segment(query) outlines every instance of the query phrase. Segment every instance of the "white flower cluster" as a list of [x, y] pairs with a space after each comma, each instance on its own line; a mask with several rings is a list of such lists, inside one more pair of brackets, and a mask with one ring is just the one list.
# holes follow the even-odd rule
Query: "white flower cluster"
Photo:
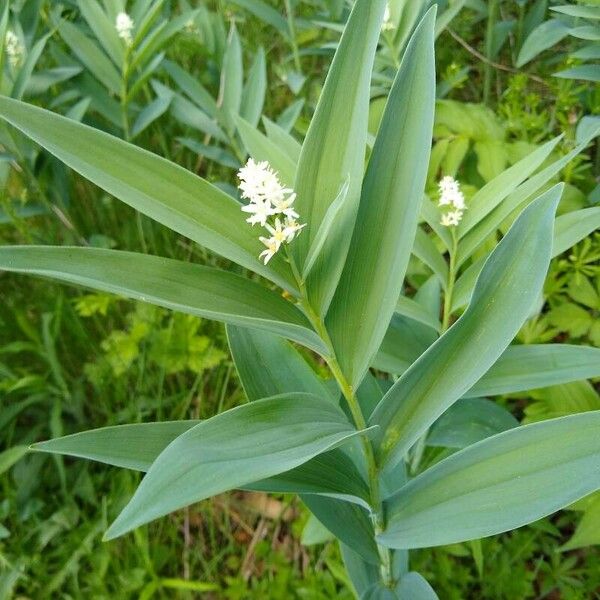
[[296, 196], [293, 190], [283, 187], [277, 175], [267, 161], [255, 162], [251, 157], [243, 168], [239, 169], [238, 176], [240, 182], [239, 187], [243, 198], [249, 200], [249, 204], [242, 206], [242, 211], [251, 214], [247, 220], [252, 226], [259, 224], [268, 230], [269, 237], [260, 236], [259, 240], [267, 247], [260, 255], [266, 265], [284, 244], [290, 243], [305, 226], [297, 221], [299, 217], [293, 207]]
[[447, 207], [452, 209], [442, 214], [441, 223], [443, 226], [450, 227], [458, 226], [463, 216], [464, 211], [467, 209], [464, 196], [460, 189], [460, 183], [450, 176], [445, 176], [439, 183], [439, 188], [440, 196], [438, 204], [441, 207]]
[[19, 37], [11, 30], [6, 31], [5, 44], [6, 51], [10, 64], [14, 67], [18, 66], [21, 62], [25, 52], [24, 46]]
[[128, 14], [124, 12], [121, 12], [117, 15], [116, 20], [115, 27], [118, 35], [128, 46], [132, 44], [133, 39], [132, 37], [132, 33], [134, 26], [134, 22]]
[[393, 22], [392, 21], [391, 11], [389, 5], [389, 3], [386, 7], [384, 15], [384, 19], [382, 27], [383, 32], [384, 31], [390, 31], [394, 29], [395, 27]]

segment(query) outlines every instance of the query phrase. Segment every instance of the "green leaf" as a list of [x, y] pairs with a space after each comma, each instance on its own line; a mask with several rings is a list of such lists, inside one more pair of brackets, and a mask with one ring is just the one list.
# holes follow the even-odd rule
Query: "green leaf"
[[301, 153], [301, 144], [290, 134], [276, 123], [264, 116], [262, 118], [268, 138], [282, 151], [290, 158], [296, 167]]
[[297, 350], [286, 340], [278, 336], [254, 329], [242, 328], [229, 325], [226, 330], [232, 356], [241, 382], [248, 399], [252, 401], [285, 393], [303, 392], [325, 397], [331, 396], [326, 386]]
[[293, 252], [298, 264], [304, 264], [308, 252], [331, 203], [335, 200], [345, 180], [350, 176], [348, 203], [328, 242], [326, 250], [314, 268], [307, 283], [307, 289], [312, 305], [319, 314], [324, 315], [335, 290], [345, 261], [355, 221], [364, 169], [371, 74], [385, 8], [386, 0], [357, 0], [352, 11], [327, 77], [320, 99], [303, 145], [294, 186], [298, 196], [296, 204], [300, 219], [308, 224], [305, 231], [294, 243]]
[[563, 5], [557, 6], [550, 7], [550, 10], [571, 16], [600, 20], [600, 6], [584, 6]]
[[150, 423], [141, 423], [108, 427], [86, 431], [35, 444], [31, 446], [33, 450], [88, 459], [119, 467], [145, 472], [149, 470], [152, 464], [164, 449], [175, 439], [201, 422], [196, 420]]
[[124, 46], [123, 42], [119, 37], [114, 23], [110, 21], [108, 17], [96, 0], [78, 0], [77, 3], [82, 15], [85, 19], [99, 42], [117, 67], [122, 68], [124, 57]]
[[449, 448], [457, 448], [461, 449], [494, 435], [515, 427], [520, 424], [511, 413], [494, 402], [483, 398], [464, 398], [459, 400], [448, 409], [433, 425], [427, 438], [427, 444], [431, 446], [439, 446]]
[[94, 41], [89, 38], [85, 35], [74, 25], [66, 21], [62, 21], [58, 27], [61, 36], [73, 53], [84, 65], [109, 91], [118, 96], [121, 91], [121, 77], [115, 66]]
[[487, 439], [447, 458], [409, 482], [388, 504], [389, 524], [379, 541], [387, 546], [401, 548], [416, 548], [450, 544], [497, 534], [532, 522], [565, 507], [600, 487], [600, 441], [597, 434], [600, 423], [600, 410], [547, 421], [513, 429]]
[[216, 102], [212, 96], [201, 83], [175, 63], [167, 60], [162, 62], [162, 66], [168, 73], [189, 99], [205, 112], [212, 118], [216, 118], [219, 111]]
[[518, 392], [585, 379], [600, 377], [600, 349], [591, 347], [561, 344], [509, 346], [487, 373], [466, 393], [464, 397], [471, 397], [506, 394]]
[[131, 135], [133, 139], [141, 133], [156, 120], [162, 116], [168, 110], [172, 100], [172, 97], [164, 96], [160, 96], [145, 106], [145, 107], [138, 115], [132, 128]]
[[600, 498], [595, 498], [586, 509], [581, 520], [569, 541], [560, 548], [563, 551], [567, 551], [594, 545], [600, 544]]
[[271, 25], [280, 31], [281, 34], [287, 37], [289, 36], [289, 31], [286, 19], [276, 10], [261, 0], [230, 0], [231, 3], [239, 6], [247, 10], [266, 23]]
[[418, 26], [408, 46], [390, 95], [364, 180], [357, 221], [346, 263], [326, 321], [341, 368], [353, 387], [359, 384], [382, 341], [399, 297], [415, 237], [425, 183], [431, 145], [435, 96], [434, 32], [436, 9], [431, 9]]
[[348, 421], [343, 412], [328, 401], [308, 394], [290, 394], [259, 401], [227, 411], [197, 425], [173, 441], [155, 461], [130, 502], [105, 534], [105, 539], [113, 539], [168, 513], [211, 496], [293, 469], [322, 453], [333, 448], [358, 433]]
[[524, 42], [518, 56], [516, 66], [520, 68], [525, 64], [530, 61], [543, 51], [553, 46], [566, 37], [569, 33], [569, 26], [565, 23], [557, 19], [553, 19], [543, 23], [534, 29]]
[[477, 282], [470, 305], [461, 318], [443, 335], [406, 371], [385, 396], [370, 420], [370, 424], [381, 426], [378, 435], [380, 461], [392, 468], [435, 420], [478, 381], [496, 361], [512, 340], [530, 313], [540, 294], [549, 264], [554, 216], [563, 186], [555, 186], [526, 208], [488, 259]]
[[289, 267], [281, 257], [275, 257], [266, 268], [257, 257], [263, 248], [256, 233], [245, 221], [244, 214], [235, 200], [211, 184], [177, 165], [107, 134], [44, 110], [6, 98], [0, 98], [0, 116], [27, 135], [69, 166], [109, 193], [179, 233], [221, 255], [263, 275], [292, 292], [296, 288]]
[[268, 161], [273, 169], [278, 175], [283, 185], [288, 186], [292, 186], [295, 176], [296, 170], [296, 166], [293, 162], [275, 143], [262, 133], [255, 127], [239, 116], [234, 119], [240, 136], [247, 152], [255, 161]]
[[[147, 472], [158, 457], [176, 438], [201, 422], [197, 420], [145, 423], [115, 426], [86, 431], [35, 444], [30, 448], [37, 451], [88, 459], [123, 468]], [[243, 489], [281, 493], [322, 494], [358, 504], [368, 509], [369, 496], [366, 484], [349, 458], [339, 450], [332, 450], [314, 458], [306, 463], [285, 473], [246, 485]]]
[[341, 188], [337, 197], [329, 207], [313, 241], [311, 245], [302, 270], [302, 276], [305, 280], [310, 273], [316, 261], [321, 255], [322, 251], [339, 216], [344, 210], [349, 197], [349, 178]]
[[567, 79], [573, 79], [596, 82], [600, 82], [600, 65], [592, 64], [587, 65], [581, 65], [560, 71], [553, 74], [556, 77]]
[[221, 75], [221, 80], [220, 97], [222, 101], [221, 106], [221, 115], [226, 128], [230, 135], [235, 131], [235, 117], [239, 115], [242, 101], [243, 77], [242, 51], [239, 36], [234, 23], [232, 21], [227, 47], [224, 54]]
[[24, 456], [28, 451], [27, 446], [14, 446], [0, 453], [0, 476], [6, 472]]
[[34, 69], [43, 52], [47, 41], [50, 35], [45, 35], [37, 41], [28, 53], [25, 61], [20, 69], [11, 94], [14, 98], [18, 99], [22, 98], [26, 90]]
[[469, 210], [465, 213], [458, 230], [459, 238], [463, 236], [485, 217], [522, 183], [533, 174], [548, 157], [563, 137], [559, 136], [548, 142], [493, 179], [477, 192], [469, 202]]
[[128, 252], [90, 248], [33, 246], [0, 246], [0, 269], [34, 274], [113, 293], [187, 313], [235, 324], [255, 327], [278, 333], [304, 343], [318, 351], [324, 351], [323, 344], [312, 330], [306, 318], [294, 305], [258, 283], [228, 272], [171, 259]]
[[573, 211], [557, 217], [555, 224], [555, 232], [553, 248], [553, 256], [557, 256], [569, 249], [577, 243], [596, 230], [600, 228], [600, 207], [591, 207], [580, 210]]
[[265, 53], [263, 48], [259, 47], [252, 65], [249, 72], [248, 78], [243, 90], [240, 114], [245, 120], [255, 127], [258, 125], [262, 112], [264, 104], [267, 86], [267, 79]]
[[435, 244], [422, 228], [418, 226], [412, 252], [416, 257], [431, 269], [434, 274], [438, 277], [441, 285], [446, 287], [448, 279], [448, 266], [444, 258], [437, 248]]
[[395, 312], [408, 318], [419, 322], [427, 326], [436, 331], [441, 332], [441, 323], [425, 308], [414, 299], [404, 296], [400, 296], [396, 304]]
[[358, 554], [348, 546], [340, 542], [340, 548], [347, 574], [350, 578], [358, 597], [362, 598], [365, 592], [380, 580], [380, 572], [377, 566], [366, 561]]
[[332, 498], [314, 495], [302, 495], [302, 500], [319, 521], [344, 544], [350, 548], [369, 564], [379, 565], [379, 556], [374, 537], [374, 530], [366, 510], [357, 505]]
[[439, 600], [438, 596], [423, 576], [418, 573], [413, 571], [406, 574], [401, 580], [396, 591], [399, 598], [405, 598], [413, 600]]

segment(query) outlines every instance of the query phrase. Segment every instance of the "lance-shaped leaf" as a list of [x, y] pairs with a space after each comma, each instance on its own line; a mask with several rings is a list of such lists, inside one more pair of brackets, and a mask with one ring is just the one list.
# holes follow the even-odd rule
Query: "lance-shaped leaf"
[[267, 267], [257, 258], [263, 248], [255, 231], [246, 222], [238, 202], [214, 186], [178, 165], [105, 133], [42, 109], [0, 96], [0, 117], [19, 129], [70, 167], [112, 195], [177, 232], [221, 255], [264, 276], [292, 291], [296, 288], [290, 269], [281, 257], [276, 256]]
[[600, 487], [600, 410], [546, 421], [518, 428], [499, 434], [463, 450], [444, 460], [409, 482], [388, 504], [389, 526], [379, 539], [380, 543], [396, 548], [418, 548], [454, 543], [501, 533], [532, 522], [569, 505]]
[[[152, 464], [172, 441], [201, 422], [197, 420], [130, 424], [94, 429], [34, 444], [32, 450], [87, 459], [123, 468], [147, 472]], [[243, 486], [248, 490], [284, 493], [320, 494], [355, 503], [368, 508], [369, 494], [367, 486], [351, 460], [342, 451], [335, 449], [318, 456], [287, 472]]]
[[327, 400], [306, 394], [291, 394], [259, 401], [230, 410], [201, 423], [174, 440], [155, 461], [130, 502], [105, 534], [107, 539], [112, 539], [168, 513], [211, 496], [290, 470], [331, 449], [358, 433], [349, 422], [343, 412]]
[[307, 287], [313, 306], [323, 315], [331, 299], [340, 276], [349, 246], [357, 210], [364, 167], [367, 131], [371, 73], [385, 7], [385, 0], [357, 0], [352, 11], [327, 77], [324, 88], [304, 142], [297, 171], [295, 190], [298, 194], [297, 209], [301, 219], [309, 225], [293, 245], [293, 252], [299, 265], [303, 265], [309, 250], [330, 205], [338, 195], [340, 189], [349, 175], [349, 197], [344, 209], [330, 235], [326, 248], [314, 267], [307, 282]]
[[380, 425], [378, 450], [381, 462], [393, 467], [435, 420], [478, 381], [496, 361], [512, 340], [528, 316], [539, 297], [550, 261], [554, 216], [563, 186], [556, 186], [535, 201], [522, 213], [487, 261], [477, 282], [470, 305], [461, 318], [423, 354], [387, 393], [371, 418], [370, 423]]
[[353, 386], [358, 385], [381, 343], [395, 309], [414, 242], [430, 154], [435, 96], [434, 32], [436, 10], [432, 8], [418, 26], [408, 47], [389, 97], [363, 185], [358, 217], [346, 263], [327, 318], [327, 324], [341, 368]]
[[306, 317], [292, 304], [258, 283], [232, 273], [176, 260], [128, 252], [90, 248], [38, 246], [0, 246], [0, 270], [13, 271], [34, 274], [117, 294], [179, 311], [229, 323], [266, 329], [302, 343], [319, 352], [326, 352], [324, 344], [312, 329]]
[[258, 330], [228, 325], [227, 334], [230, 349], [238, 374], [247, 397], [251, 401], [286, 393], [301, 392], [333, 398], [324, 382], [315, 372], [294, 346], [282, 337]]
[[505, 394], [545, 387], [591, 378], [600, 377], [600, 349], [591, 347], [561, 344], [534, 345], [510, 346], [484, 376], [466, 393], [464, 397], [470, 397]]

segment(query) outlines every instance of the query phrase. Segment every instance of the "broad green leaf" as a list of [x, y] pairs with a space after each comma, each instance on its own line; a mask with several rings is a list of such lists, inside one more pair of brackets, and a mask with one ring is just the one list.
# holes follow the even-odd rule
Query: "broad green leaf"
[[536, 345], [509, 346], [487, 373], [466, 393], [464, 397], [471, 397], [506, 394], [550, 386], [585, 379], [600, 377], [600, 349], [591, 347], [561, 344], [542, 344]]
[[221, 115], [226, 128], [230, 135], [235, 131], [235, 117], [239, 115], [242, 101], [243, 77], [243, 71], [241, 43], [234, 23], [232, 22], [226, 50], [223, 59], [220, 94], [221, 104]]
[[274, 476], [299, 466], [318, 455], [331, 449], [358, 433], [348, 421], [343, 412], [327, 400], [306, 394], [288, 394], [251, 403], [220, 414], [192, 428], [172, 442], [155, 461], [129, 503], [106, 533], [106, 539], [113, 539], [157, 518], [190, 504], [234, 488], [238, 488], [258, 480]]
[[162, 64], [163, 67], [185, 94], [188, 98], [211, 117], [216, 118], [219, 111], [216, 102], [212, 96], [201, 83], [175, 63], [165, 60]]
[[[181, 421], [133, 424], [108, 427], [86, 431], [39, 443], [32, 445], [33, 450], [88, 459], [124, 468], [147, 472], [152, 464], [171, 442], [201, 421]], [[368, 508], [368, 489], [364, 481], [348, 457], [339, 450], [331, 450], [288, 472], [243, 486], [248, 490], [284, 493], [318, 493], [356, 503]]]
[[395, 384], [385, 396], [370, 420], [370, 424], [379, 425], [378, 438], [380, 460], [388, 469], [394, 466], [435, 420], [476, 383], [496, 361], [517, 333], [539, 297], [550, 261], [554, 215], [563, 186], [555, 186], [531, 204], [519, 217], [488, 259], [478, 279], [469, 307], [458, 321], [427, 350]]
[[379, 583], [373, 586], [366, 591], [363, 595], [360, 600], [401, 600], [395, 591]]
[[462, 449], [484, 439], [520, 425], [511, 413], [494, 402], [483, 398], [464, 398], [459, 400], [448, 409], [433, 425], [427, 438], [427, 445]]
[[266, 268], [258, 258], [263, 248], [256, 233], [247, 223], [238, 203], [228, 195], [206, 181], [177, 165], [107, 134], [44, 110], [6, 98], [0, 98], [0, 117], [9, 122], [72, 168], [94, 183], [131, 206], [185, 236], [219, 254], [265, 276], [285, 288], [294, 290], [293, 276], [283, 258], [275, 257]]
[[340, 542], [340, 549], [346, 570], [359, 599], [362, 598], [363, 594], [380, 580], [380, 572], [377, 566], [365, 560], [351, 548]]
[[300, 540], [302, 545], [307, 546], [322, 544], [335, 540], [335, 536], [323, 525], [318, 520], [314, 515], [310, 514], [303, 528]]
[[312, 330], [306, 318], [294, 305], [258, 283], [229, 272], [175, 260], [129, 252], [89, 248], [37, 246], [2, 246], [0, 250], [0, 269], [38, 275], [113, 293], [187, 313], [239, 325], [255, 327], [278, 333], [307, 345], [318, 351], [324, 351], [323, 344]]
[[575, 532], [568, 542], [559, 549], [566, 551], [600, 544], [600, 498], [594, 498], [584, 512], [581, 520], [577, 526]]
[[524, 426], [499, 434], [463, 450], [440, 462], [411, 481], [388, 503], [389, 519], [387, 530], [378, 540], [389, 547], [414, 548], [444, 545], [493, 535], [519, 527], [549, 515], [600, 488], [600, 442], [598, 435], [600, 424], [600, 410]]
[[248, 154], [256, 161], [268, 161], [273, 169], [277, 173], [282, 184], [286, 186], [291, 186], [294, 180], [296, 171], [296, 166], [290, 158], [272, 141], [255, 127], [239, 116], [234, 119], [239, 134]]
[[172, 97], [164, 96], [160, 96], [145, 106], [145, 107], [138, 115], [132, 128], [131, 133], [132, 138], [135, 138], [168, 110], [172, 100]]
[[119, 37], [114, 23], [111, 22], [96, 0], [78, 0], [77, 4], [82, 15], [85, 19], [99, 42], [117, 67], [121, 68], [123, 64], [125, 48], [123, 42]]
[[302, 500], [319, 521], [344, 544], [350, 548], [369, 564], [378, 565], [379, 561], [378, 551], [374, 538], [374, 530], [366, 510], [357, 505], [332, 498], [314, 495], [302, 495]]
[[[576, 27], [569, 30], [569, 35], [580, 39], [597, 42], [600, 41], [600, 27], [592, 25], [584, 25], [582, 26]], [[600, 64], [595, 66], [600, 67]]]
[[175, 439], [193, 427], [201, 421], [187, 420], [181, 421], [150, 423], [141, 423], [108, 427], [86, 431], [35, 444], [31, 446], [33, 450], [88, 459], [119, 467], [146, 472], [164, 449]]
[[58, 27], [61, 36], [74, 54], [107, 89], [115, 95], [119, 95], [121, 91], [121, 77], [115, 66], [94, 41], [89, 38], [80, 31], [76, 26], [71, 23], [63, 20]]
[[588, 380], [581, 380], [531, 391], [529, 395], [535, 400], [525, 407], [525, 421], [529, 423], [542, 420], [570, 415], [583, 412], [600, 410], [600, 395]]
[[255, 127], [258, 125], [262, 112], [264, 104], [267, 86], [267, 79], [265, 53], [263, 48], [259, 47], [248, 75], [248, 78], [243, 90], [240, 114], [245, 120]]
[[298, 196], [296, 205], [301, 221], [307, 223], [306, 231], [296, 240], [292, 250], [298, 264], [302, 265], [330, 204], [334, 201], [345, 181], [349, 177], [349, 197], [346, 209], [332, 233], [325, 252], [315, 266], [307, 283], [307, 288], [312, 305], [319, 314], [324, 315], [335, 290], [346, 258], [357, 211], [364, 168], [371, 73], [385, 7], [385, 0], [357, 0], [347, 24], [329, 72], [318, 104], [303, 145], [294, 186]]
[[493, 179], [476, 193], [469, 202], [469, 210], [466, 211], [458, 229], [459, 237], [463, 236], [497, 206], [524, 181], [532, 175], [548, 157], [562, 138], [561, 135], [548, 142]]
[[553, 19], [543, 23], [534, 29], [525, 41], [522, 46], [518, 56], [516, 66], [520, 68], [525, 64], [530, 61], [543, 51], [553, 46], [566, 37], [569, 33], [569, 26], [565, 23], [557, 19]]
[[431, 9], [418, 26], [408, 46], [389, 98], [364, 181], [356, 225], [345, 266], [326, 320], [340, 365], [352, 386], [358, 385], [382, 341], [399, 297], [415, 237], [427, 172], [431, 143], [435, 97], [434, 30], [436, 10]]
[[228, 325], [226, 330], [231, 352], [240, 380], [249, 400], [253, 401], [285, 393], [302, 392], [309, 393], [323, 397], [330, 397], [330, 393], [324, 383], [295, 348], [286, 340], [279, 336], [262, 331]]
[[422, 228], [418, 226], [412, 250], [412, 254], [431, 269], [434, 274], [438, 277], [441, 285], [446, 288], [448, 280], [448, 266], [444, 258], [437, 248], [435, 244]]
[[564, 5], [556, 6], [550, 7], [550, 10], [571, 16], [600, 20], [600, 6], [586, 6]]

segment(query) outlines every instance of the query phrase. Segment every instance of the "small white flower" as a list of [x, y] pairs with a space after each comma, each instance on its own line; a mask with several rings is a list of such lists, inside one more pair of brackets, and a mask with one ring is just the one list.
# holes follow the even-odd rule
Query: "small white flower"
[[281, 201], [285, 198], [286, 193], [292, 192], [282, 186], [276, 174], [269, 165], [268, 161], [256, 162], [252, 159], [249, 159], [246, 165], [239, 170], [238, 177], [240, 181], [239, 187], [242, 192], [242, 197], [248, 199], [252, 202], [266, 201], [270, 202]]
[[275, 218], [274, 227], [267, 223], [265, 226], [267, 230], [271, 233], [271, 239], [275, 244], [278, 251], [282, 244], [287, 241], [288, 234], [286, 233], [284, 225], [281, 222], [279, 218]]
[[286, 242], [290, 243], [296, 236], [307, 224], [300, 224], [293, 218], [288, 217], [284, 223], [284, 233], [286, 237]]
[[276, 198], [272, 200], [273, 207], [276, 214], [282, 214], [289, 219], [295, 219], [299, 218], [298, 213], [294, 210], [293, 205], [296, 198], [296, 194], [292, 192], [288, 197]]
[[259, 259], [263, 259], [265, 266], [269, 262], [274, 255], [275, 255], [279, 248], [277, 241], [272, 238], [259, 237], [259, 240], [268, 248], [259, 255]]
[[6, 31], [5, 44], [5, 49], [11, 66], [15, 67], [19, 65], [23, 58], [25, 51], [23, 43], [14, 31], [10, 30]]
[[441, 225], [447, 227], [451, 227], [458, 226], [463, 216], [463, 211], [459, 210], [455, 210], [443, 214], [441, 218]]
[[252, 202], [242, 207], [242, 211], [252, 214], [246, 221], [252, 225], [259, 224], [264, 227], [266, 224], [269, 217], [275, 213], [269, 201], [259, 201], [257, 202]]
[[117, 16], [115, 26], [118, 35], [127, 45], [131, 45], [133, 40], [132, 36], [132, 32], [134, 27], [134, 22], [128, 14], [124, 12], [120, 12]]

